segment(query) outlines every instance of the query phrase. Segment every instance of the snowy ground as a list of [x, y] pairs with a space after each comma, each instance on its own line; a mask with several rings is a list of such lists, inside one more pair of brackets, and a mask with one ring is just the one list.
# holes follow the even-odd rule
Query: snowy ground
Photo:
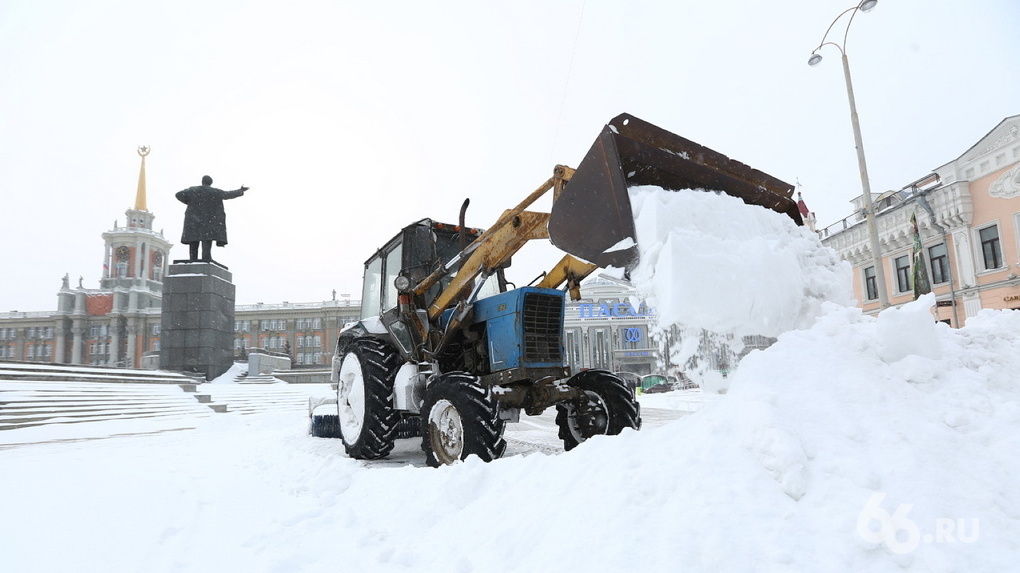
[[[817, 246], [808, 232], [735, 210], [721, 220], [743, 231], [709, 257], [682, 249], [687, 239], [665, 227], [660, 241], [641, 239], [644, 254], [657, 253], [657, 267], [637, 273], [666, 316], [679, 320], [723, 316], [729, 332], [773, 330], [779, 341], [765, 351], [752, 351], [727, 380], [727, 393], [710, 395], [700, 407], [676, 395], [642, 396], [644, 408], [675, 408], [641, 430], [590, 440], [569, 453], [559, 453], [549, 419], [516, 425], [507, 457], [485, 465], [474, 459], [439, 469], [424, 468], [416, 441], [403, 442], [389, 461], [365, 463], [345, 458], [340, 441], [308, 437], [303, 416], [266, 414], [209, 416], [193, 430], [83, 442], [22, 446], [1, 450], [0, 553], [5, 571], [441, 571], [445, 572], [786, 571], [1016, 571], [1020, 548], [1020, 312], [983, 311], [956, 331], [932, 320], [932, 296], [872, 318], [843, 302], [845, 267]], [[701, 214], [689, 205], [655, 224], [690, 229]], [[735, 272], [747, 284], [731, 285], [726, 297], [683, 281], [725, 282]], [[784, 275], [760, 281], [746, 273], [779, 268]], [[757, 258], [752, 268], [733, 252], [748, 246]], [[683, 300], [703, 302], [684, 314]], [[695, 299], [674, 298], [674, 287]]]
[[[0, 547], [10, 571], [311, 571], [464, 570], [492, 571], [495, 564], [457, 541], [466, 536], [487, 539], [508, 527], [541, 527], [542, 515], [556, 510], [556, 500], [535, 515], [519, 514], [528, 524], [508, 522], [507, 517], [537, 503], [523, 499], [524, 507], [505, 499], [494, 506], [492, 496], [515, 479], [531, 483], [528, 488], [546, 489], [550, 484], [528, 460], [555, 459], [563, 453], [551, 413], [523, 419], [508, 430], [508, 452], [500, 464], [515, 470], [497, 481], [485, 476], [490, 466], [471, 462], [437, 471], [425, 467], [419, 440], [399, 440], [396, 450], [384, 461], [368, 463], [347, 459], [340, 441], [309, 437], [305, 416], [292, 412], [248, 415], [218, 415], [192, 420], [194, 428], [152, 434], [147, 420], [134, 421], [139, 435], [33, 445], [10, 445], [0, 452], [5, 484], [0, 499], [6, 518], [0, 521]], [[687, 414], [652, 408], [647, 415], [649, 432]], [[91, 425], [93, 439], [105, 428], [123, 432], [130, 428], [100, 422]], [[505, 568], [525, 567], [527, 560]]]
[[[366, 463], [345, 458], [340, 441], [308, 437], [305, 419], [292, 413], [209, 416], [194, 430], [84, 442], [17, 447], [0, 451], [4, 487], [0, 492], [0, 545], [11, 571], [563, 571], [714, 571], [1011, 570], [1020, 554], [1020, 431], [1020, 406], [1015, 373], [1020, 371], [1020, 313], [986, 311], [959, 331], [923, 321], [924, 303], [871, 320], [854, 309], [834, 308], [810, 330], [787, 333], [769, 350], [751, 354], [734, 376], [728, 394], [709, 400], [701, 411], [636, 432], [592, 440], [566, 455], [525, 444], [556, 441], [552, 430], [521, 424], [524, 445], [511, 439], [510, 456], [489, 464], [472, 461], [436, 470], [422, 467], [416, 441], [406, 440], [388, 462]], [[645, 396], [645, 408], [668, 401], [671, 395]], [[901, 344], [884, 344], [893, 331]]]

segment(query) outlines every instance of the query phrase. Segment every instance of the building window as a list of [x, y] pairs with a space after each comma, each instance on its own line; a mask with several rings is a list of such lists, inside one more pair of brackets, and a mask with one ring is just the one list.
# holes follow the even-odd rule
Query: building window
[[894, 262], [896, 270], [897, 284], [898, 292], [906, 292], [911, 290], [910, 256], [902, 256], [896, 258]]
[[949, 267], [948, 252], [945, 243], [928, 248], [932, 278], [932, 282], [936, 284], [947, 282], [950, 278], [949, 271]]
[[980, 230], [979, 234], [983, 257], [985, 270], [996, 269], [1002, 267], [1002, 256], [997, 225], [993, 225]]
[[305, 318], [295, 319], [295, 330], [317, 330], [321, 329], [322, 321], [321, 317], [316, 318]]
[[592, 367], [599, 368], [610, 369], [610, 361], [611, 343], [608, 330], [601, 328], [595, 328], [592, 333]]
[[282, 331], [286, 330], [286, 319], [267, 319], [261, 321], [261, 331]]
[[566, 349], [568, 364], [573, 370], [581, 367], [580, 332], [576, 329], [566, 329], [564, 333], [565, 335], [564, 344]]
[[873, 266], [864, 269], [866, 293], [867, 300], [874, 300], [878, 299], [878, 293], [875, 269]]

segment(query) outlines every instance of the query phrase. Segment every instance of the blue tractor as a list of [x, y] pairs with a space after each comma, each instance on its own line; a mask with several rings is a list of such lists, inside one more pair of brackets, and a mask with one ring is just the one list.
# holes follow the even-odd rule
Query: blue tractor
[[[612, 434], [641, 427], [640, 407], [628, 385], [613, 372], [588, 370], [572, 375], [565, 363], [563, 334], [565, 296], [580, 299], [579, 282], [600, 267], [634, 268], [639, 258], [627, 188], [634, 185], [651, 185], [674, 191], [717, 190], [743, 198], [745, 202], [786, 213], [801, 223], [790, 185], [625, 113], [610, 121], [576, 169], [557, 165], [551, 178], [485, 230], [464, 226], [466, 201], [457, 225], [424, 219], [407, 226], [366, 261], [362, 297], [362, 320], [340, 332], [332, 362], [332, 380], [337, 386], [336, 410], [323, 414], [321, 406], [312, 415], [312, 434], [342, 438], [347, 454], [358, 459], [379, 459], [391, 452], [396, 438], [420, 437], [428, 465], [440, 466], [474, 455], [488, 462], [505, 453], [504, 424], [555, 407], [559, 435], [568, 451], [594, 435]], [[530, 240], [547, 240], [567, 254], [536, 284], [519, 288], [507, 282], [504, 273], [512, 257]], [[549, 191], [554, 192], [551, 213], [528, 211], [529, 206]]]

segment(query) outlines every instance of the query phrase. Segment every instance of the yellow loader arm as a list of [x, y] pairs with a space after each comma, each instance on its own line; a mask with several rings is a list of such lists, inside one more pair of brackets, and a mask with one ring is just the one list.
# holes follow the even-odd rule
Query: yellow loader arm
[[[502, 266], [530, 240], [547, 239], [567, 254], [546, 275], [539, 286], [557, 288], [566, 283], [573, 299], [579, 298], [579, 282], [597, 268], [611, 266], [629, 270], [636, 266], [639, 257], [628, 188], [640, 185], [654, 186], [671, 191], [718, 191], [739, 197], [746, 203], [764, 207], [790, 216], [798, 225], [803, 224], [796, 203], [792, 198], [793, 186], [726, 156], [627, 114], [622, 114], [608, 123], [575, 170], [561, 165], [554, 168], [554, 174], [514, 208], [504, 212], [496, 222], [457, 256], [413, 288], [413, 295], [422, 295], [443, 278], [456, 273], [449, 285], [428, 308], [428, 320], [433, 321], [447, 308], [468, 296], [480, 276], [486, 277]], [[551, 213], [527, 211], [528, 207], [550, 190], [554, 190]]]

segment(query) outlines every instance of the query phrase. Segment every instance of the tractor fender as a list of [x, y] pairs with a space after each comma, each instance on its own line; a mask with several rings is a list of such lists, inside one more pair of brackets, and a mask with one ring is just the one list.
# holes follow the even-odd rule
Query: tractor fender
[[420, 414], [420, 409], [424, 399], [425, 382], [420, 374], [418, 365], [413, 362], [405, 362], [397, 371], [394, 381], [394, 409]]

